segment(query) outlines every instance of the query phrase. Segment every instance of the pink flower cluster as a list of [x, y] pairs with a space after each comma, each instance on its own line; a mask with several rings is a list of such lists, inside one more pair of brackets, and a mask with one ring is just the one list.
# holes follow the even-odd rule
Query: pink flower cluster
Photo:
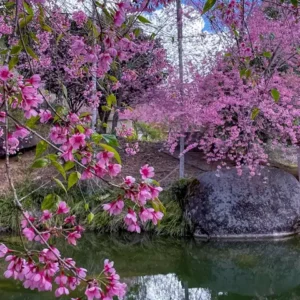
[[62, 259], [59, 250], [53, 247], [47, 248], [40, 251], [31, 252], [26, 254], [27, 257], [22, 257], [18, 251], [8, 249], [5, 245], [1, 244], [0, 247], [0, 257], [6, 257], [5, 260], [9, 263], [4, 274], [5, 278], [11, 278], [22, 282], [24, 287], [27, 289], [42, 291], [51, 291], [55, 282], [57, 285], [55, 292], [56, 297], [69, 294], [69, 290], [75, 290], [82, 280], [85, 280], [87, 270], [77, 267], [75, 261], [70, 258]]
[[[60, 201], [57, 205], [56, 211], [43, 210], [40, 218], [35, 217], [27, 212], [24, 213], [24, 217], [21, 223], [22, 227], [22, 232], [26, 239], [30, 241], [34, 241], [39, 242], [43, 244], [47, 243], [52, 236], [61, 237], [65, 238], [69, 244], [76, 246], [77, 240], [81, 238], [81, 235], [84, 230], [82, 226], [76, 224], [76, 218], [74, 215], [70, 215], [70, 209], [64, 201]], [[55, 224], [55, 216], [64, 216], [62, 226], [58, 227]], [[38, 232], [33, 228], [37, 228], [39, 232]]]
[[77, 26], [82, 27], [86, 23], [87, 19], [87, 15], [82, 11], [75, 11], [72, 16], [73, 20], [76, 22]]
[[[117, 200], [103, 205], [103, 209], [109, 212], [110, 215], [118, 215], [122, 213], [125, 206], [125, 202], [128, 202], [128, 211], [124, 219], [124, 223], [126, 224], [128, 231], [132, 232], [136, 232], [140, 233], [141, 231], [139, 220], [143, 223], [147, 222], [149, 219], [155, 225], [163, 218], [163, 214], [161, 211], [157, 211], [152, 208], [145, 207], [150, 203], [154, 204], [159, 203], [158, 197], [160, 192], [162, 191], [162, 188], [153, 184], [152, 178], [154, 177], [154, 168], [145, 164], [140, 170], [140, 172], [143, 182], [137, 183], [135, 177], [127, 176], [124, 180], [123, 187], [124, 191], [124, 195], [119, 197]], [[139, 209], [138, 213], [134, 210]]]
[[128, 155], [132, 156], [137, 154], [140, 150], [139, 147], [139, 143], [137, 142], [131, 144], [127, 143], [126, 143], [125, 147], [126, 145], [125, 151]]
[[[92, 162], [89, 166], [82, 174], [81, 178], [82, 180], [87, 179], [89, 179], [95, 176], [102, 178], [106, 175], [108, 175], [111, 177], [116, 177], [121, 171], [121, 165], [119, 164], [113, 163], [112, 160], [114, 157], [114, 153], [107, 151], [100, 151], [96, 156], [97, 161], [96, 162]], [[86, 158], [85, 156], [85, 161], [83, 162], [86, 162]]]
[[113, 267], [114, 263], [108, 260], [104, 260], [104, 268], [103, 270], [104, 278], [101, 280], [104, 281], [104, 288], [100, 288], [98, 281], [94, 280], [89, 282], [85, 294], [88, 300], [98, 299], [109, 300], [114, 299], [112, 298], [117, 297], [121, 300], [124, 296], [126, 291], [126, 284], [120, 282], [120, 276], [116, 272], [115, 268]]
[[122, 124], [121, 127], [116, 128], [116, 132], [117, 136], [125, 138], [131, 137], [134, 133], [134, 128], [130, 127], [125, 124]]

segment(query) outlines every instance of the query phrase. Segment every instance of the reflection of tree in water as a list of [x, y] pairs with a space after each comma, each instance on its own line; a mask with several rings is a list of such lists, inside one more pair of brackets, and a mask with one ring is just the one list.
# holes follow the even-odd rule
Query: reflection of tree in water
[[183, 285], [175, 274], [168, 274], [166, 275], [161, 275], [145, 276], [133, 278], [126, 280], [126, 282], [128, 285], [128, 294], [126, 300], [212, 300], [209, 289], [197, 288], [188, 289], [188, 287]]
[[[68, 246], [60, 248], [63, 256], [75, 258], [79, 265], [89, 269], [91, 276], [96, 276], [101, 272], [104, 258], [109, 258], [114, 261], [119, 273], [129, 286], [129, 291], [126, 300], [300, 300], [300, 239], [298, 238], [286, 241], [228, 242], [219, 241], [206, 243], [190, 240], [147, 236], [123, 235], [116, 238], [101, 235], [87, 234], [80, 242], [77, 248]], [[41, 300], [41, 294], [33, 291], [20, 289], [16, 291], [15, 282], [1, 278], [1, 274], [4, 270], [4, 262], [0, 260], [0, 300]], [[54, 300], [53, 294], [47, 293], [43, 295], [43, 300]]]

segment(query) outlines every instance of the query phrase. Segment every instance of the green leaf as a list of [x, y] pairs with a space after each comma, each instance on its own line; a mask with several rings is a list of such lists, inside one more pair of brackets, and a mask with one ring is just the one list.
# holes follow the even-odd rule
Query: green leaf
[[151, 23], [148, 19], [141, 15], [136, 18], [142, 23], [145, 24], [151, 24]]
[[252, 73], [253, 72], [249, 69], [247, 69], [245, 73], [245, 76], [247, 79], [250, 78], [250, 77]]
[[86, 212], [87, 211], [89, 210], [89, 203], [85, 203], [84, 207]]
[[109, 193], [107, 193], [101, 196], [99, 196], [99, 200], [102, 201], [106, 199], [112, 195]]
[[69, 161], [67, 162], [66, 162], [64, 166], [64, 170], [67, 171], [71, 169], [75, 166], [75, 163], [73, 161]]
[[115, 83], [119, 81], [118, 80], [115, 76], [109, 75], [108, 74], [108, 79]]
[[26, 46], [26, 50], [29, 55], [33, 58], [38, 60], [39, 58], [38, 57], [32, 48], [28, 46]]
[[44, 31], [51, 32], [52, 32], [52, 28], [46, 24], [44, 22], [43, 24], [42, 22], [41, 27]]
[[56, 161], [58, 157], [58, 156], [59, 155], [55, 154], [51, 153], [53, 154], [49, 154], [45, 157], [47, 158], [51, 161]]
[[59, 34], [56, 40], [56, 44], [59, 44], [60, 41], [63, 37], [64, 36], [62, 32], [61, 34]]
[[107, 144], [113, 147], [118, 147], [119, 145], [118, 141], [115, 135], [111, 134], [102, 134], [103, 139], [104, 139]]
[[58, 201], [58, 199], [55, 194], [48, 194], [44, 199], [41, 205], [41, 209], [44, 210], [50, 210], [54, 207], [55, 207]]
[[32, 32], [29, 32], [30, 37], [38, 44], [39, 44], [39, 40], [36, 35]]
[[81, 125], [77, 125], [76, 127], [80, 133], [84, 133], [85, 131], [84, 127]]
[[23, 28], [32, 21], [33, 17], [33, 15], [28, 15], [26, 16], [20, 20], [19, 25], [20, 28]]
[[0, 53], [2, 55], [6, 55], [9, 51], [9, 49], [5, 49], [7, 50], [2, 50]]
[[256, 107], [252, 109], [251, 115], [251, 119], [253, 120], [257, 117], [258, 113], [259, 115], [260, 109]]
[[11, 8], [15, 6], [16, 2], [6, 2], [5, 5], [6, 8]]
[[97, 145], [102, 139], [102, 135], [101, 135], [97, 133], [93, 133], [91, 137], [93, 142], [95, 142]]
[[116, 96], [114, 94], [110, 94], [110, 95], [106, 97], [107, 105], [109, 107], [113, 106], [112, 105], [117, 103]]
[[25, 9], [29, 15], [34, 15], [34, 12], [31, 6], [25, 1], [23, 3]]
[[241, 78], [245, 76], [246, 72], [247, 69], [241, 69], [240, 72], [240, 76]]
[[164, 212], [162, 213], [166, 214], [166, 209], [162, 202], [157, 198], [156, 197], [154, 201], [158, 204], [159, 211]]
[[215, 5], [216, 1], [217, 0], [207, 0], [205, 4], [203, 9], [202, 14], [204, 14], [208, 11]]
[[104, 111], [111, 111], [111, 108], [107, 106], [101, 106], [101, 110]]
[[42, 153], [43, 154], [46, 151], [48, 147], [48, 143], [46, 143], [46, 142], [42, 140], [37, 144], [36, 149], [36, 158], [40, 157]]
[[104, 150], [114, 153], [114, 156], [118, 163], [121, 164], [121, 159], [119, 153], [112, 147], [106, 144], [99, 143], [101, 144], [99, 144]]
[[134, 35], [137, 37], [140, 35], [141, 31], [141, 29], [139, 28], [135, 28], [133, 31]]
[[278, 102], [280, 98], [280, 94], [278, 90], [276, 88], [271, 90], [271, 94], [276, 104]]
[[54, 160], [51, 161], [52, 164], [59, 172], [64, 178], [65, 180], [66, 178], [66, 173], [64, 167], [58, 162]]
[[265, 52], [264, 51], [263, 56], [267, 58], [271, 58], [272, 57], [272, 53], [270, 52]]
[[34, 168], [42, 168], [48, 166], [49, 162], [48, 159], [42, 158], [35, 160], [31, 167]]
[[295, 7], [299, 6], [298, 5], [298, 0], [291, 0], [292, 5]]
[[84, 112], [80, 114], [79, 118], [83, 118], [91, 115], [92, 114], [88, 112]]
[[32, 117], [25, 122], [26, 126], [32, 129], [34, 128], [36, 124], [40, 117], [38, 116], [34, 116]]
[[19, 57], [18, 56], [14, 56], [10, 59], [9, 64], [9, 70], [12, 70], [19, 61]]
[[17, 45], [13, 47], [12, 46], [11, 53], [12, 55], [19, 54], [23, 48], [21, 45]]
[[78, 172], [74, 172], [70, 174], [68, 178], [68, 190], [77, 183], [81, 176], [82, 175]]
[[87, 220], [88, 218], [88, 223], [91, 223], [92, 222], [94, 218], [94, 214], [92, 212], [88, 215]]
[[68, 94], [66, 86], [63, 84], [62, 85], [62, 90], [65, 98], [67, 99], [68, 98]]
[[67, 191], [65, 187], [62, 182], [58, 179], [57, 178], [53, 178], [60, 188], [61, 187], [65, 192], [66, 194], [67, 192]]
[[153, 179], [149, 179], [151, 178], [145, 180], [145, 181], [156, 186], [160, 186], [159, 182]]

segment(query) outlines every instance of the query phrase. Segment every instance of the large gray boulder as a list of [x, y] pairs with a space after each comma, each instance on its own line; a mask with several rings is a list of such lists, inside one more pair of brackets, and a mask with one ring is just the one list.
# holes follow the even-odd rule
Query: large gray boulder
[[198, 183], [191, 187], [185, 203], [185, 214], [191, 225], [194, 231], [194, 236], [205, 237], [243, 238], [262, 237], [275, 237], [291, 235], [297, 230], [297, 224], [300, 219], [300, 183], [290, 174], [276, 168], [265, 167], [258, 170], [261, 174], [250, 178], [248, 170], [243, 170], [243, 174], [240, 177], [235, 169], [226, 170], [221, 172], [218, 178], [216, 172], [208, 172], [200, 175]]
[[287, 147], [283, 145], [272, 145], [271, 143], [267, 143], [267, 144], [265, 148], [266, 152], [268, 155], [268, 160], [271, 166], [273, 166], [281, 169], [297, 177], [298, 177], [298, 149], [300, 149], [296, 146], [293, 146]]

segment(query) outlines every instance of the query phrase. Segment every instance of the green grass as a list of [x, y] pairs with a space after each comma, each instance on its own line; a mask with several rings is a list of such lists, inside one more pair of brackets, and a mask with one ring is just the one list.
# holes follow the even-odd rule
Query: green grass
[[[84, 224], [87, 230], [104, 233], [114, 233], [126, 230], [123, 220], [126, 211], [123, 215], [110, 217], [102, 208], [103, 204], [116, 199], [118, 195], [116, 190], [104, 188], [95, 187], [90, 181], [74, 188], [66, 195], [54, 184], [46, 188], [41, 189], [30, 195], [22, 202], [26, 210], [36, 212], [40, 209], [42, 201], [47, 194], [52, 193], [56, 193], [72, 207], [72, 211], [79, 219], [80, 223]], [[163, 219], [157, 227], [148, 222], [143, 228], [144, 231], [157, 235], [174, 236], [185, 236], [190, 234], [190, 226], [184, 217], [184, 205], [185, 197], [188, 192], [188, 188], [193, 181], [191, 180], [180, 180], [172, 185], [168, 190], [162, 192], [160, 198], [166, 209], [166, 213]], [[0, 227], [9, 229], [13, 231], [17, 230], [16, 210], [14, 208], [11, 196], [0, 197]], [[22, 186], [17, 187], [19, 198], [23, 197], [38, 187], [33, 185], [29, 182], [25, 182]], [[95, 214], [94, 218], [91, 223], [87, 223], [87, 216], [91, 211]], [[89, 209], [85, 209], [88, 203]]]

